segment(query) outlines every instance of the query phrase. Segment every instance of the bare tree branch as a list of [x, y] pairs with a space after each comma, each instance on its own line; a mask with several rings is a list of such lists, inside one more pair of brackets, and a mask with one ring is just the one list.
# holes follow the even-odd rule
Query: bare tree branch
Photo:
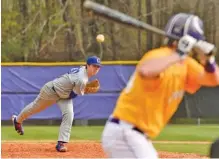
[[55, 41], [57, 37], [57, 33], [62, 29], [65, 27], [66, 27], [67, 24], [66, 23], [61, 25], [54, 31], [54, 34], [52, 38], [50, 38], [52, 39], [48, 41], [50, 42], [48, 42], [42, 46], [39, 52], [41, 52], [44, 48], [50, 44], [52, 44], [52, 47], [54, 45], [54, 41]]
[[40, 14], [40, 9], [35, 15], [32, 21], [28, 24], [26, 28], [25, 28], [20, 32], [16, 35], [14, 35], [16, 36], [12, 38], [13, 41], [16, 40], [19, 35], [26, 33], [28, 29], [32, 26], [36, 19]]
[[[34, 23], [36, 19], [39, 15], [40, 15], [41, 11], [40, 9], [35, 15], [32, 21], [28, 24], [26, 28], [22, 30], [22, 31], [12, 38], [12, 41], [14, 41], [18, 38], [17, 37], [26, 32], [27, 32], [27, 31]], [[49, 21], [55, 17], [59, 15], [64, 13], [67, 7], [67, 4], [65, 4], [63, 8], [64, 9], [62, 9], [58, 12], [50, 16], [48, 20], [47, 18], [47, 22], [49, 19]], [[9, 42], [11, 41], [10, 39]]]
[[48, 19], [44, 21], [42, 27], [40, 29], [39, 37], [37, 43], [36, 41], [37, 45], [36, 43], [35, 55], [38, 55], [40, 51], [42, 38], [44, 29], [45, 29], [46, 25], [47, 24], [49, 20]]
[[76, 33], [78, 40], [79, 38], [78, 42], [79, 40], [79, 48], [82, 53], [85, 58], [86, 56], [86, 51], [88, 48], [87, 46], [86, 50], [84, 49], [82, 39], [83, 41], [82, 33], [80, 28], [77, 24], [76, 29], [76, 31], [77, 35]]

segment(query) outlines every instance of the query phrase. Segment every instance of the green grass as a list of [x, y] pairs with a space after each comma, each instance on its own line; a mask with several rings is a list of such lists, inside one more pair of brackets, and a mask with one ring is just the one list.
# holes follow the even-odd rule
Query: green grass
[[[203, 125], [199, 126], [195, 125], [168, 125], [154, 141], [208, 141], [212, 142], [214, 140], [219, 137], [219, 125]], [[57, 140], [59, 128], [58, 126], [25, 126], [25, 135], [21, 136], [17, 134], [12, 126], [2, 126], [2, 140]], [[209, 150], [209, 144], [179, 144], [167, 143], [169, 144], [163, 143], [154, 143], [155, 148], [159, 151], [179, 152], [188, 153], [195, 153], [203, 155], [207, 155]], [[102, 132], [104, 127], [98, 126], [93, 126], [83, 127], [73, 126], [71, 133], [71, 140], [89, 140], [100, 141]]]
[[[187, 141], [211, 141], [218, 137], [219, 136], [218, 131], [219, 133], [219, 125], [203, 125], [199, 126], [193, 125], [170, 125], [166, 127], [156, 139], [157, 140]], [[57, 126], [25, 126], [25, 135], [23, 136], [18, 135], [14, 130], [15, 129], [11, 126], [2, 126], [2, 140], [56, 140], [56, 139], [58, 135], [59, 127]], [[74, 140], [74, 139], [81, 140], [100, 140], [102, 131], [103, 131], [103, 127], [99, 126], [90, 126], [86, 127], [74, 126], [72, 128], [71, 135], [71, 139]]]
[[[24, 127], [25, 133], [23, 136], [18, 135], [12, 126], [2, 126], [2, 140], [56, 140], [58, 136], [59, 128], [58, 126], [26, 126]], [[89, 127], [77, 127], [73, 126], [72, 128], [71, 135], [71, 140], [100, 140], [101, 135], [103, 128], [104, 127], [93, 127], [95, 126]]]
[[163, 140], [182, 141], [211, 141], [218, 137], [219, 137], [219, 125], [199, 125], [201, 126], [193, 125], [168, 125], [161, 133], [156, 139], [157, 140]]
[[154, 146], [157, 149], [155, 150], [162, 151], [174, 152], [185, 153], [193, 153], [201, 155], [207, 155], [209, 154], [209, 150], [210, 146], [209, 144], [159, 144], [155, 143]]

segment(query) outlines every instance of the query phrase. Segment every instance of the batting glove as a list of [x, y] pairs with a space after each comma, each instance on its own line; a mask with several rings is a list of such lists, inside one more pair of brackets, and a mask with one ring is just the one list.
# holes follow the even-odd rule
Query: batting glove
[[183, 58], [192, 50], [197, 41], [196, 39], [188, 35], [186, 35], [181, 38], [180, 39], [178, 42], [177, 51], [178, 54]]
[[201, 52], [201, 53], [206, 55], [207, 56], [211, 56], [216, 49], [214, 44], [209, 43], [205, 41], [200, 40], [195, 44], [194, 48], [198, 48]]
[[207, 58], [204, 59], [206, 59], [204, 64], [205, 70], [205, 71], [210, 73], [214, 73], [216, 69], [216, 64], [215, 59], [214, 52], [216, 52], [216, 48], [214, 44], [209, 43], [205, 41], [199, 40], [201, 41], [199, 41], [195, 44], [194, 49], [198, 51], [196, 52], [203, 55]]

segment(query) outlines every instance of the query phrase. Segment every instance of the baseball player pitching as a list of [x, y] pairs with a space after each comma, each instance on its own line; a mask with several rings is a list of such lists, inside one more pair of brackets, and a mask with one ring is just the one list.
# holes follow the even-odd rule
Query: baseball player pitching
[[[219, 69], [214, 60], [212, 52], [216, 46], [205, 41], [204, 40], [203, 23], [199, 17], [191, 14], [180, 13], [173, 16], [168, 22], [165, 29], [167, 34], [171, 34], [180, 37], [179, 42], [168, 38], [167, 41], [166, 46], [152, 50], [145, 54], [138, 64], [134, 73], [130, 79], [126, 87], [122, 92], [118, 100], [115, 108], [112, 114], [109, 118], [105, 126], [102, 136], [102, 146], [108, 156], [112, 158], [140, 158], [157, 159], [158, 157], [157, 153], [150, 140], [158, 136], [169, 120], [177, 109], [183, 97], [185, 91], [190, 93], [194, 93], [202, 86], [219, 86]], [[205, 58], [205, 63], [201, 64], [188, 55], [192, 50], [202, 57], [202, 63]]]
[[74, 118], [73, 103], [72, 98], [89, 93], [94, 93], [98, 91], [100, 85], [97, 79], [92, 81], [88, 83], [88, 79], [93, 76], [97, 74], [100, 69], [101, 63], [99, 58], [95, 56], [92, 56], [87, 59], [86, 66], [82, 66], [79, 68], [73, 68], [67, 73], [45, 84], [41, 89], [39, 94], [35, 100], [29, 104], [22, 110], [18, 116], [14, 115], [12, 117], [12, 121], [16, 131], [21, 135], [25, 133], [22, 124], [23, 121], [32, 115], [40, 112], [55, 103], [57, 103], [62, 113], [62, 120], [59, 132], [58, 141], [56, 146], [56, 150], [60, 152], [66, 152], [67, 150], [65, 143], [69, 142], [72, 124]]

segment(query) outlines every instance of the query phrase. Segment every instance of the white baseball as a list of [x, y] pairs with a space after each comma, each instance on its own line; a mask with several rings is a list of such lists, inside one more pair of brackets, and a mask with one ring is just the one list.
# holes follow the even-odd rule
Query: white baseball
[[105, 39], [103, 34], [98, 34], [96, 38], [97, 42], [101, 43], [104, 42], [104, 38]]

